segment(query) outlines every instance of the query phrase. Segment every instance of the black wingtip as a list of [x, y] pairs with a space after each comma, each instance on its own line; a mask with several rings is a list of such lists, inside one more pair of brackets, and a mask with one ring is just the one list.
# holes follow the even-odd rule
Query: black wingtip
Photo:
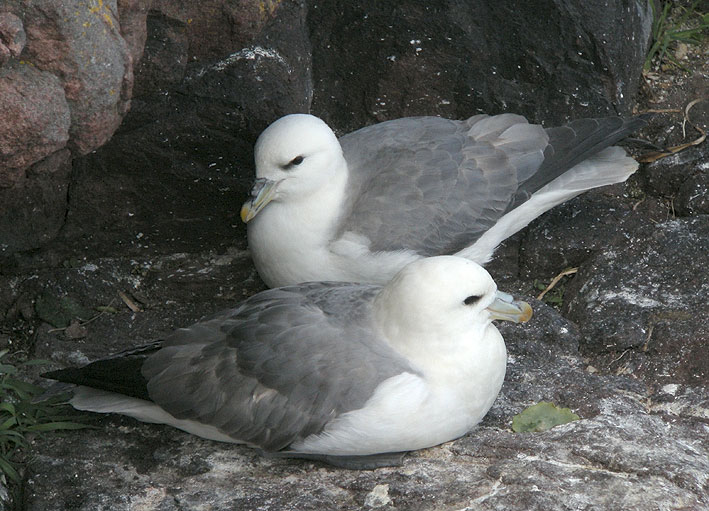
[[47, 372], [41, 375], [42, 377], [66, 383], [86, 386], [118, 393], [146, 400], [150, 400], [147, 388], [147, 381], [141, 372], [142, 366], [148, 356], [159, 348], [159, 343], [152, 344], [124, 352], [112, 357], [95, 361], [82, 367], [71, 367]]
[[656, 114], [653, 112], [644, 112], [642, 113], [637, 115], [632, 118], [642, 120], [646, 125]]
[[646, 112], [634, 116], [626, 120], [623, 127], [623, 131], [629, 135], [645, 127], [649, 122], [655, 115], [654, 113], [650, 112]]

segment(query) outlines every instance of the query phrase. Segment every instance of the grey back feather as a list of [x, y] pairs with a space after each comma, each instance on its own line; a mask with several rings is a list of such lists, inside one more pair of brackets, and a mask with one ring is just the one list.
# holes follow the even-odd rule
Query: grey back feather
[[343, 136], [340, 140], [350, 171], [349, 188], [338, 235], [353, 232], [370, 240], [370, 251], [411, 250], [425, 256], [453, 253], [472, 244], [502, 216], [527, 200], [532, 194], [570, 168], [617, 141], [645, 123], [638, 118], [626, 121], [619, 118], [587, 119], [573, 122], [566, 127], [546, 129], [528, 123], [521, 115], [503, 114], [495, 116], [477, 115], [463, 122], [433, 117], [404, 118], [373, 125]]
[[376, 335], [371, 316], [371, 300], [379, 290], [378, 286], [325, 283], [312, 283], [266, 291], [246, 300], [239, 308], [214, 316], [191, 327], [179, 330], [166, 340], [162, 349], [147, 360], [143, 367], [151, 399], [177, 418], [194, 420], [214, 426], [234, 438], [272, 451], [284, 448], [294, 441], [320, 431], [328, 421], [340, 414], [361, 407], [383, 380], [406, 371], [416, 373], [414, 368]]

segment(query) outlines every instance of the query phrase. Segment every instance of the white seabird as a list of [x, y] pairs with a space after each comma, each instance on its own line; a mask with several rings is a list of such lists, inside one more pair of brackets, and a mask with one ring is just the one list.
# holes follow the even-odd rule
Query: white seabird
[[339, 139], [323, 121], [311, 115], [295, 114], [278, 119], [261, 134], [255, 146], [256, 182], [240, 214], [247, 225], [249, 247], [257, 269], [264, 282], [271, 287], [318, 280], [385, 283], [406, 264], [423, 257], [452, 254], [485, 264], [500, 243], [549, 209], [589, 189], [626, 180], [639, 166], [622, 148], [611, 146], [645, 124], [641, 118], [626, 120], [617, 117], [575, 120], [566, 126], [546, 129], [514, 114], [477, 115], [462, 122], [433, 117], [402, 118], [362, 128]]
[[506, 369], [506, 348], [493, 320], [527, 321], [532, 315], [530, 306], [498, 291], [490, 275], [474, 262], [451, 255], [418, 260], [400, 271], [388, 284], [310, 283], [268, 290], [252, 296], [236, 308], [175, 331], [162, 342], [80, 367], [50, 372], [47, 377], [77, 385], [70, 403], [77, 409], [129, 415], [143, 421], [168, 424], [208, 439], [247, 444], [278, 456], [311, 458], [350, 468], [370, 468], [400, 462], [403, 452], [433, 446], [462, 436], [484, 417], [500, 390]]

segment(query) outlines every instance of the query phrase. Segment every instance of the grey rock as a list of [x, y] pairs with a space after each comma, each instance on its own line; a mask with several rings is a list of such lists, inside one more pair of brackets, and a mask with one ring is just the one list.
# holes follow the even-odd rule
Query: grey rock
[[186, 31], [186, 24], [168, 17], [157, 11], [153, 11], [147, 14], [145, 21], [145, 35], [144, 44], [141, 48], [142, 52], [142, 57], [138, 62], [135, 70], [136, 80], [133, 93], [134, 97], [139, 97], [153, 92], [157, 92], [179, 84], [183, 78], [188, 61], [189, 40]]
[[709, 161], [709, 149], [703, 147], [705, 158], [697, 161], [696, 171], [679, 186], [674, 206], [679, 215], [690, 216], [701, 214], [709, 214], [709, 165], [705, 162]]
[[582, 327], [585, 340], [584, 350], [597, 354], [605, 354], [606, 358], [617, 359], [614, 369], [640, 375], [651, 376], [657, 381], [707, 383], [709, 360], [705, 348], [709, 338], [709, 312], [705, 306], [709, 301], [709, 275], [706, 270], [709, 247], [709, 216], [701, 215], [688, 219], [680, 219], [658, 224], [649, 235], [630, 236], [624, 243], [609, 247], [600, 252], [582, 267], [567, 290], [569, 300], [565, 306], [567, 316]]
[[507, 111], [519, 113], [537, 121], [559, 123], [574, 117], [630, 112], [639, 83], [639, 75], [648, 43], [652, 16], [648, 3], [632, 0], [619, 0], [602, 3], [552, 1], [543, 3], [497, 2], [414, 2], [383, 3], [374, 1], [351, 3], [321, 0], [309, 4], [308, 20], [313, 40], [313, 65], [316, 92], [313, 108], [331, 124], [346, 131], [377, 121], [411, 115], [435, 114], [447, 117], [465, 117], [474, 112], [496, 113]]
[[34, 249], [44, 245], [55, 238], [64, 223], [67, 207], [68, 178], [71, 168], [71, 156], [67, 148], [56, 152], [27, 169], [24, 176], [17, 181], [13, 188], [0, 188], [0, 260], [7, 254], [22, 250]]
[[[517, 2], [347, 3], [287, 0], [282, 2], [157, 0], [104, 2], [121, 23], [109, 35], [135, 76], [133, 93], [125, 80], [113, 108], [122, 115], [130, 98], [132, 109], [108, 144], [74, 160], [70, 178], [65, 160], [55, 182], [50, 168], [39, 166], [17, 175], [35, 183], [48, 219], [26, 218], [0, 227], [15, 235], [10, 254], [0, 258], [0, 330], [4, 346], [30, 348], [32, 356], [52, 360], [52, 367], [80, 364], [154, 339], [263, 289], [250, 261], [238, 210], [253, 174], [252, 145], [259, 131], [281, 114], [309, 110], [326, 118], [341, 133], [384, 118], [420, 114], [462, 117], [478, 112], [514, 111], [551, 124], [573, 117], [629, 112], [634, 102], [649, 29], [649, 6], [643, 1], [521, 3]], [[507, 510], [626, 509], [709, 509], [709, 475], [706, 289], [707, 220], [701, 205], [704, 169], [700, 158], [679, 169], [690, 150], [628, 183], [576, 199], [505, 243], [490, 267], [501, 289], [530, 292], [529, 279], [547, 280], [568, 264], [582, 267], [567, 286], [562, 313], [532, 299], [536, 315], [529, 324], [501, 326], [510, 355], [504, 388], [483, 423], [462, 439], [408, 455], [403, 466], [353, 473], [310, 462], [264, 458], [252, 449], [202, 440], [173, 429], [114, 416], [89, 418], [96, 429], [34, 436], [21, 510], [236, 509], [503, 509]], [[572, 408], [582, 419], [542, 433], [513, 434], [510, 428], [513, 415], [542, 400]], [[58, 330], [42, 321], [36, 300], [43, 295], [68, 300], [95, 314], [79, 331]], [[43, 57], [36, 44], [49, 27], [19, 16], [28, 34], [23, 55]], [[695, 218], [666, 222], [673, 211], [660, 200], [674, 197], [675, 212]], [[651, 299], [651, 308], [622, 299], [627, 296]], [[593, 298], [594, 290], [619, 298], [601, 303]], [[21, 223], [37, 234], [20, 240]], [[39, 382], [39, 368], [31, 368], [25, 377]], [[40, 4], [10, 0], [13, 9]]]
[[[222, 250], [236, 242], [245, 249], [245, 229], [239, 217], [240, 204], [247, 195], [252, 178], [253, 147], [257, 134], [284, 111], [306, 111], [309, 103], [309, 66], [307, 42], [302, 26], [305, 13], [301, 5], [288, 3], [278, 8], [280, 15], [263, 23], [250, 47], [241, 49], [215, 61], [188, 61], [189, 36], [187, 23], [153, 11], [147, 19], [148, 38], [137, 76], [136, 97], [123, 125], [109, 143], [94, 153], [76, 159], [68, 214], [58, 244], [103, 256], [122, 254], [171, 253], [182, 251]], [[272, 41], [276, 32], [280, 38]]]
[[683, 190], [683, 198], [678, 201], [676, 207], [689, 213], [691, 207], [689, 203], [691, 195], [687, 196], [687, 186], [691, 187], [691, 184], [685, 185], [686, 181], [693, 180], [696, 184], [696, 179], [709, 171], [706, 164], [709, 157], [709, 149], [706, 144], [688, 148], [676, 154], [662, 158], [648, 165], [643, 172], [645, 187], [651, 194], [663, 197], [672, 198], [678, 195], [679, 191]]
[[[501, 394], [483, 423], [462, 439], [407, 455], [402, 466], [362, 472], [342, 470], [310, 462], [266, 458], [249, 448], [203, 440], [166, 427], [144, 424], [122, 417], [93, 417], [94, 429], [61, 435], [61, 443], [54, 437], [37, 437], [25, 489], [26, 511], [75, 510], [193, 509], [206, 506], [216, 509], [356, 509], [369, 508], [413, 510], [439, 508], [494, 510], [565, 509], [612, 509], [645, 510], [649, 499], [661, 509], [700, 509], [709, 504], [705, 491], [709, 469], [706, 418], [709, 413], [707, 396], [695, 386], [678, 384], [672, 391], [676, 400], [670, 408], [660, 394], [654, 396], [643, 382], [627, 376], [603, 375], [592, 370], [577, 349], [581, 339], [576, 327], [554, 310], [535, 301], [536, 316], [528, 325], [504, 327], [510, 355], [508, 374]], [[541, 433], [515, 434], [509, 430], [512, 416], [542, 399], [573, 408], [582, 419]], [[86, 358], [86, 345], [93, 344], [93, 353], [117, 347], [101, 340], [101, 331], [117, 339], [131, 330], [134, 322], [123, 315], [108, 328], [98, 327], [92, 334], [100, 334], [84, 345], [44, 332], [42, 353], [64, 363]], [[84, 277], [97, 285], [111, 265], [105, 260], [101, 269]], [[143, 325], [156, 318], [157, 309], [146, 309]], [[79, 278], [78, 273], [64, 285]]]
[[[595, 10], [583, 3], [569, 7], [561, 1], [533, 8], [513, 2], [472, 4], [435, 2], [422, 7], [413, 1], [391, 6], [374, 2], [354, 4], [290, 1], [269, 3], [211, 1], [203, 2], [116, 0], [85, 9], [74, 2], [50, 2], [41, 9], [35, 4], [11, 0], [8, 7], [24, 24], [27, 40], [22, 57], [61, 78], [71, 116], [67, 143], [77, 156], [94, 150], [111, 137], [131, 104], [131, 110], [104, 153], [79, 158], [75, 165], [81, 177], [90, 168], [97, 180], [70, 205], [68, 236], [115, 231], [123, 223], [110, 215], [107, 222], [97, 221], [100, 206], [113, 196], [125, 198], [117, 183], [136, 174], [147, 184], [146, 201], [160, 211], [171, 210], [158, 192], [171, 174], [200, 176], [217, 181], [224, 172], [247, 182], [253, 173], [252, 146], [257, 134], [277, 117], [287, 113], [310, 111], [324, 116], [339, 133], [377, 120], [420, 113], [464, 117], [482, 110], [487, 112], [514, 111], [552, 124], [573, 117], [629, 111], [634, 98], [649, 26], [648, 5], [636, 0], [615, 0]], [[549, 25], [565, 27], [558, 37], [549, 38]], [[232, 188], [234, 195], [245, 196], [245, 187]], [[105, 176], [105, 190], [94, 186]], [[82, 60], [76, 56], [81, 53], [93, 56]], [[96, 244], [80, 244], [90, 251]]]
[[534, 221], [523, 234], [519, 250], [519, 266], [521, 275], [526, 278], [539, 280], [547, 283], [560, 272], [571, 267], [577, 267], [598, 251], [614, 243], [615, 238], [625, 239], [633, 233], [651, 229], [654, 221], [665, 221], [667, 213], [665, 206], [656, 199], [650, 198], [641, 201], [630, 197], [623, 193], [626, 185], [616, 185], [586, 193], [551, 210]]

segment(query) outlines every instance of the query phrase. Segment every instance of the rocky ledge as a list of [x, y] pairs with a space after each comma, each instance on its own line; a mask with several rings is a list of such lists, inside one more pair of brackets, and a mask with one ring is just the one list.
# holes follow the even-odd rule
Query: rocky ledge
[[[531, 8], [516, 2], [358, 2], [356, 6], [332, 1], [134, 1], [130, 0], [26, 2], [11, 0], [0, 7], [0, 104], [14, 115], [0, 117], [0, 345], [17, 357], [49, 358], [54, 367], [81, 363], [152, 340], [264, 288], [250, 261], [238, 212], [253, 172], [251, 145], [259, 131], [281, 114], [308, 110], [326, 119], [341, 133], [368, 123], [406, 115], [434, 114], [460, 118], [477, 113], [513, 111], [552, 125], [568, 118], [647, 110], [680, 110], [707, 88], [706, 45], [690, 52], [684, 63], [694, 74], [678, 70], [640, 77], [652, 18], [646, 1], [616, 0], [595, 7], [586, 2], [550, 2]], [[504, 244], [488, 267], [501, 288], [529, 298], [536, 312], [530, 324], [502, 326], [510, 356], [503, 390], [481, 425], [462, 439], [406, 456], [403, 466], [355, 473], [309, 462], [263, 458], [252, 449], [202, 440], [176, 430], [117, 417], [90, 417], [91, 429], [33, 437], [17, 507], [22, 510], [349, 509], [592, 510], [697, 510], [709, 508], [709, 332], [707, 328], [709, 229], [707, 147], [705, 143], [645, 165], [627, 183], [588, 193], [546, 214]], [[543, 432], [513, 433], [512, 417], [540, 400], [571, 408], [581, 419]], [[658, 113], [640, 137], [668, 147], [698, 138], [678, 113]], [[569, 266], [579, 268], [538, 301], [532, 297]], [[707, 130], [709, 106], [705, 101], [694, 106], [690, 121]], [[37, 367], [24, 376], [39, 381]]]

